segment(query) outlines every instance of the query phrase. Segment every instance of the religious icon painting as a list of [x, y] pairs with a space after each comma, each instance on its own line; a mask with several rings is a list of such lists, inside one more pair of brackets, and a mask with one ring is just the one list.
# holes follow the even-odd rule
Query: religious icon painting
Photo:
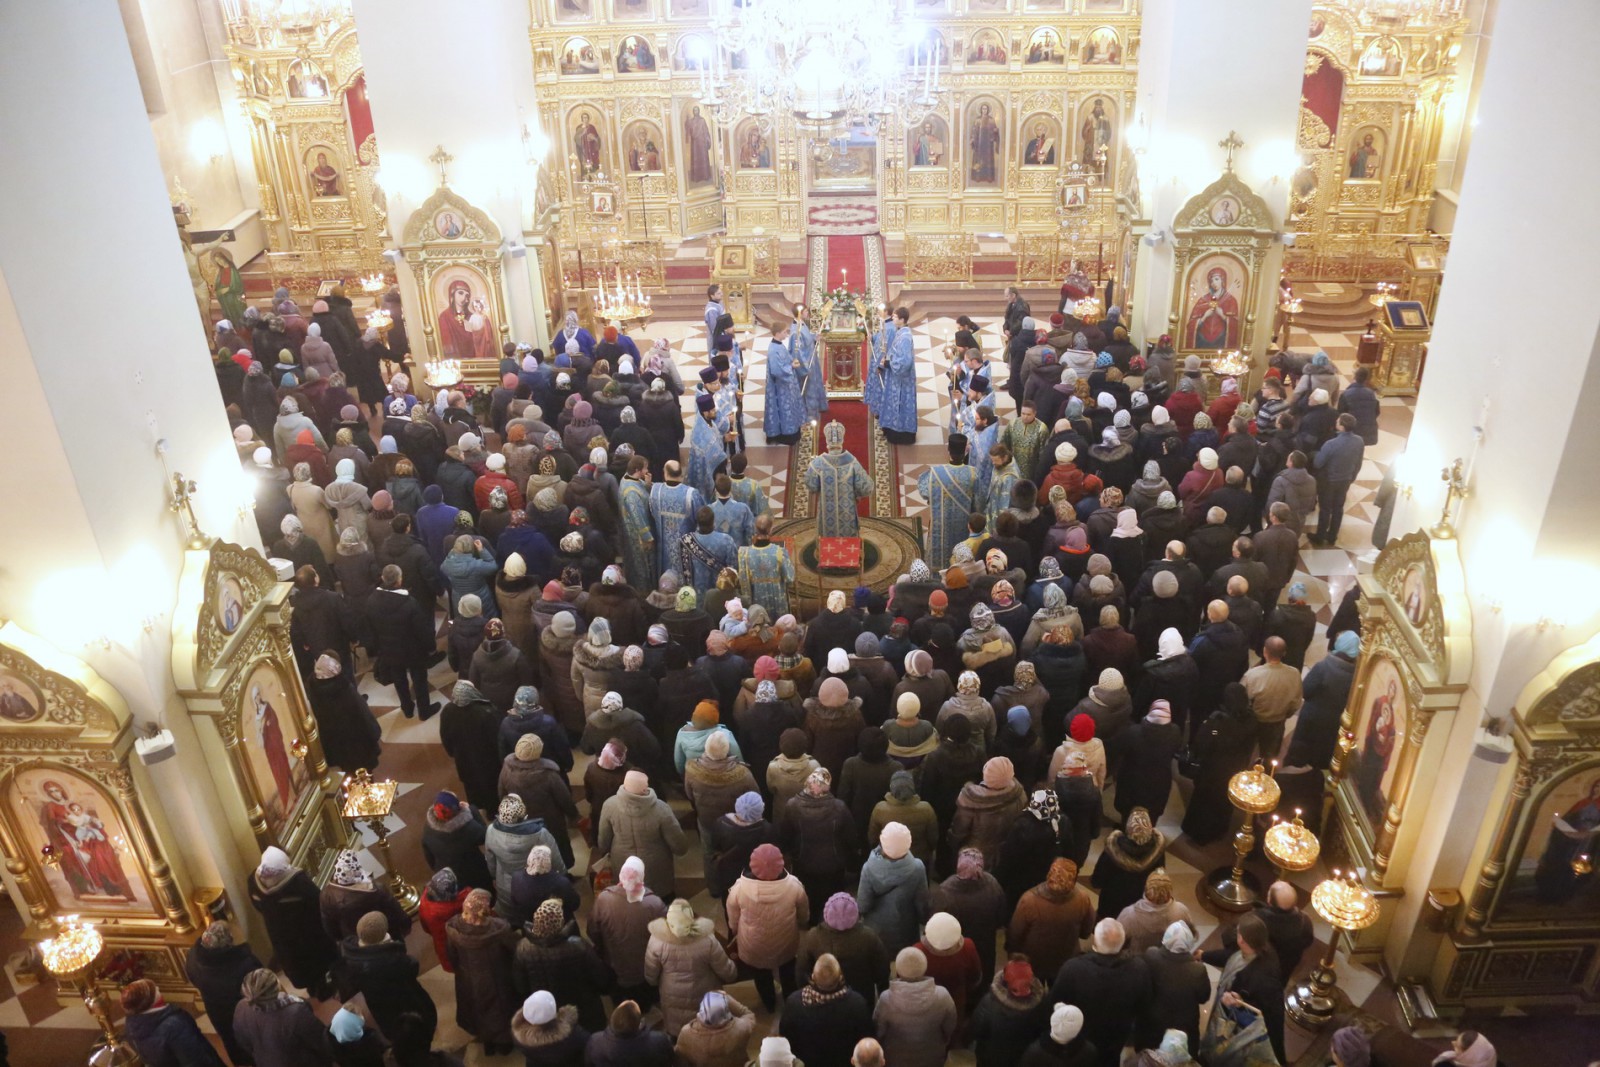
[[320, 67], [312, 60], [304, 58], [297, 58], [290, 63], [285, 85], [287, 96], [296, 99], [325, 99], [328, 95], [328, 81]]
[[1058, 163], [1060, 134], [1059, 123], [1051, 115], [1037, 114], [1026, 119], [1021, 129], [1026, 139], [1023, 143], [1020, 164], [1026, 167], [1054, 166]]
[[604, 170], [604, 144], [595, 119], [598, 112], [586, 107], [579, 107], [571, 114], [571, 150], [575, 158], [579, 179], [585, 181], [597, 179]]
[[714, 49], [710, 40], [704, 36], [693, 34], [687, 34], [679, 38], [673, 54], [673, 68], [678, 71], [695, 71], [711, 69]]
[[225, 573], [219, 573], [215, 580], [216, 589], [215, 608], [217, 622], [224, 634], [233, 634], [242, 623], [247, 609], [241, 584], [235, 576]]
[[665, 142], [658, 124], [645, 120], [638, 120], [629, 124], [624, 131], [625, 162], [628, 173], [635, 174], [660, 173], [664, 171], [665, 157], [662, 148]]
[[997, 101], [990, 98], [979, 98], [968, 105], [966, 127], [967, 166], [966, 183], [968, 187], [999, 187], [1001, 183], [1003, 127], [1001, 121], [1003, 114]]
[[1346, 178], [1352, 181], [1370, 181], [1381, 179], [1387, 134], [1380, 126], [1367, 126], [1357, 129], [1351, 143], [1351, 149], [1347, 159]]
[[566, 76], [599, 74], [598, 55], [592, 43], [585, 38], [575, 37], [570, 39], [563, 45], [559, 63], [560, 73]]
[[1035, 31], [1031, 37], [1024, 58], [1024, 64], [1047, 64], [1060, 65], [1065, 63], [1066, 58], [1065, 47], [1061, 36], [1054, 28], [1044, 27]]
[[1397, 77], [1403, 72], [1403, 59], [1399, 44], [1391, 37], [1380, 37], [1372, 42], [1363, 53], [1358, 65], [1359, 70], [1364, 76]]
[[651, 0], [613, 0], [612, 7], [612, 17], [617, 20], [634, 20], [647, 19], [652, 16]]
[[1427, 615], [1429, 591], [1427, 585], [1427, 571], [1423, 564], [1417, 563], [1411, 565], [1404, 573], [1400, 589], [1402, 611], [1413, 626], [1420, 627]]
[[669, 0], [669, 16], [673, 18], [695, 18], [709, 15], [709, 0]]
[[342, 198], [345, 194], [342, 184], [342, 176], [334, 161], [338, 159], [337, 153], [327, 145], [317, 144], [306, 150], [304, 157], [308, 184], [313, 198]]
[[1560, 779], [1537, 801], [1528, 801], [1529, 817], [1520, 859], [1514, 866], [1504, 902], [1500, 915], [1521, 911], [1527, 917], [1571, 914], [1576, 906], [1593, 914], [1600, 905], [1600, 881], [1593, 870], [1596, 851], [1600, 846], [1600, 773], [1593, 765], [1575, 770]]
[[616, 58], [617, 73], [647, 73], [656, 71], [656, 61], [652, 48], [645, 37], [637, 35], [630, 35], [622, 39], [618, 46]]
[[1313, 13], [1311, 20], [1308, 35], [1309, 39], [1315, 39], [1323, 33], [1326, 27], [1326, 19], [1321, 14]]
[[970, 66], [981, 64], [1003, 66], [1008, 62], [1008, 53], [1003, 39], [998, 31], [986, 28], [978, 31], [972, 37], [967, 49], [966, 63]]
[[8, 671], [0, 671], [0, 721], [11, 724], [24, 724], [33, 722], [41, 718], [44, 712], [44, 701], [41, 694], [30, 680]]
[[436, 272], [428, 281], [431, 306], [438, 309], [436, 327], [441, 356], [446, 359], [465, 360], [498, 360], [500, 356], [500, 341], [493, 313], [493, 290], [477, 268], [464, 263], [454, 263]]
[[948, 126], [942, 117], [930, 114], [919, 126], [908, 132], [907, 157], [910, 167], [943, 167], [946, 163], [949, 143]]
[[710, 123], [700, 104], [694, 102], [682, 119], [681, 133], [685, 164], [685, 180], [690, 189], [714, 185], [716, 180], [715, 143]]
[[1115, 151], [1114, 134], [1117, 118], [1116, 107], [1109, 97], [1098, 95], [1088, 99], [1081, 105], [1073, 147], [1074, 158], [1084, 167], [1100, 173], [1103, 166], [1109, 176]]
[[1237, 197], [1225, 194], [1212, 203], [1208, 211], [1208, 216], [1213, 225], [1220, 226], [1232, 226], [1238, 221], [1241, 213], [1240, 203]]
[[1405, 693], [1398, 667], [1391, 659], [1379, 655], [1373, 662], [1362, 690], [1363, 702], [1357, 713], [1354, 729], [1355, 745], [1350, 755], [1351, 769], [1347, 772], [1362, 811], [1374, 836], [1381, 829], [1394, 788], [1400, 754], [1411, 726]]
[[1060, 196], [1061, 207], [1065, 209], [1081, 209], [1087, 205], [1088, 185], [1083, 181], [1066, 181], [1061, 185]]
[[452, 208], [447, 207], [439, 211], [432, 220], [431, 229], [438, 238], [445, 240], [455, 240], [460, 238], [464, 231], [464, 222], [460, 212]]
[[1237, 258], [1222, 252], [1203, 256], [1190, 268], [1186, 282], [1189, 306], [1183, 334], [1183, 346], [1186, 350], [1205, 351], [1225, 351], [1240, 348], [1242, 296], [1248, 291], [1245, 268]]
[[585, 22], [592, 21], [595, 16], [593, 5], [593, 0], [552, 0], [554, 21], [559, 22]]
[[304, 758], [295, 753], [296, 742], [303, 742], [296, 706], [277, 668], [271, 663], [261, 662], [251, 670], [243, 686], [237, 727], [246, 770], [268, 825], [276, 836], [280, 836], [285, 823], [310, 783], [310, 776]]
[[1112, 27], [1102, 26], [1090, 32], [1084, 42], [1081, 53], [1081, 61], [1086, 65], [1118, 65], [1122, 59], [1122, 50], [1119, 36]]
[[736, 127], [735, 144], [737, 165], [740, 170], [769, 170], [773, 168], [774, 156], [771, 135], [762, 131], [760, 123], [753, 119], [746, 119]]
[[107, 791], [93, 781], [63, 766], [35, 765], [18, 771], [9, 782], [7, 817], [19, 832], [25, 854], [43, 858], [42, 879], [53, 899], [52, 911], [104, 916], [160, 914], [128, 836], [120, 808]]

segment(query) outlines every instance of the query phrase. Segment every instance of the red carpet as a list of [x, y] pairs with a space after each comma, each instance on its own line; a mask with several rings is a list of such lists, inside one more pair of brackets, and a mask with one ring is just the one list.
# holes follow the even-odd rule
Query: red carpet
[[[828, 236], [827, 241], [827, 265], [825, 284], [828, 291], [838, 287], [842, 282], [854, 291], [863, 292], [867, 290], [867, 261], [864, 237], [859, 236]], [[848, 273], [841, 278], [841, 268]]]
[[[844, 284], [857, 291], [865, 291], [867, 282], [867, 264], [864, 238], [860, 236], [835, 236], [827, 237], [825, 286], [830, 290]], [[846, 428], [845, 449], [856, 457], [870, 473], [871, 468], [869, 427], [870, 413], [862, 400], [830, 399], [829, 407], [824, 417], [824, 426], [829, 421], [839, 421]], [[863, 515], [869, 514], [869, 500], [858, 501], [858, 512]], [[841, 268], [847, 273], [841, 277]]]

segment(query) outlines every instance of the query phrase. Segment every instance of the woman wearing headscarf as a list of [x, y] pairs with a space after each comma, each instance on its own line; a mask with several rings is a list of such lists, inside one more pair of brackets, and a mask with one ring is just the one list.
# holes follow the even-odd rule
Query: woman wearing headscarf
[[336, 462], [334, 481], [323, 490], [323, 500], [326, 505], [335, 509], [335, 525], [341, 536], [345, 530], [354, 529], [362, 541], [367, 541], [367, 527], [366, 514], [373, 508], [366, 489], [357, 479], [357, 465], [353, 459], [343, 458]]
[[550, 849], [553, 869], [564, 873], [565, 865], [559, 856], [556, 841], [540, 819], [529, 817], [525, 806], [516, 794], [509, 794], [499, 802], [495, 819], [485, 832], [485, 855], [494, 883], [496, 914], [509, 919], [514, 916], [513, 883], [516, 875], [526, 870], [533, 848], [542, 845]]
[[778, 1005], [772, 975], [776, 970], [785, 997], [796, 988], [794, 963], [802, 928], [809, 924], [810, 910], [805, 889], [794, 875], [786, 870], [783, 855], [775, 844], [766, 843], [753, 850], [748, 867], [728, 891], [725, 904], [730, 934], [737, 944], [740, 965], [751, 972], [761, 1002], [770, 1013]]
[[381, 570], [370, 547], [364, 538], [363, 532], [352, 526], [342, 530], [331, 566], [337, 580], [339, 590], [358, 611], [379, 584]]
[[1052, 862], [1044, 881], [1025, 892], [1018, 901], [1007, 930], [1007, 946], [1010, 951], [1025, 953], [1039, 973], [1058, 973], [1063, 963], [1079, 954], [1082, 941], [1091, 936], [1094, 925], [1094, 903], [1086, 891], [1078, 885], [1078, 866], [1071, 858], [1059, 858]]
[[1128, 814], [1124, 830], [1115, 830], [1108, 837], [1103, 851], [1090, 876], [1091, 883], [1100, 891], [1096, 918], [1114, 918], [1143, 895], [1145, 882], [1150, 872], [1160, 866], [1165, 856], [1166, 836], [1154, 827], [1148, 812], [1140, 806]]
[[714, 935], [714, 924], [711, 919], [696, 916], [689, 902], [681, 898], [673, 901], [664, 917], [649, 923], [650, 938], [644, 954], [644, 978], [659, 988], [664, 1031], [674, 1039], [695, 1015], [705, 994], [736, 978], [738, 971]]
[[[701, 842], [709, 844], [719, 823], [735, 812], [740, 798], [757, 790], [757, 784], [750, 768], [741, 762], [733, 747], [732, 734], [723, 727], [710, 731], [698, 755], [686, 762], [683, 777], [684, 791], [695, 813]], [[711, 848], [704, 848], [702, 856], [707, 886], [718, 885], [714, 870], [716, 857]]]
[[[539, 642], [539, 658], [543, 681], [541, 689], [549, 709], [566, 730], [570, 739], [576, 740], [583, 732], [586, 718], [583, 705], [573, 679], [573, 655], [578, 640], [577, 629], [578, 616], [571, 611], [562, 610], [552, 614], [550, 623], [541, 632]], [[559, 594], [559, 583], [552, 582], [547, 585], [545, 592], [548, 597], [552, 585]]]
[[1135, 1046], [1144, 1050], [1163, 1044], [1166, 1035], [1175, 1030], [1186, 1038], [1187, 1049], [1199, 1050], [1199, 1010], [1211, 997], [1211, 981], [1204, 964], [1193, 958], [1197, 940], [1193, 927], [1186, 921], [1174, 921], [1161, 932], [1159, 943], [1145, 949], [1143, 955], [1151, 981], [1151, 994], [1140, 1011], [1135, 1030]]
[[[971, 610], [971, 626], [961, 634], [959, 641], [962, 661], [967, 673], [975, 671], [984, 688], [992, 689], [1004, 683], [1013, 674], [1016, 658], [1016, 644], [1010, 632], [996, 622], [994, 610], [985, 604], [979, 604]], [[991, 710], [985, 739], [993, 738], [993, 715]]]
[[1116, 513], [1116, 523], [1105, 546], [1105, 553], [1111, 561], [1113, 570], [1125, 589], [1135, 589], [1144, 570], [1149, 553], [1146, 532], [1141, 528], [1137, 512], [1130, 507], [1125, 507]]
[[731, 810], [720, 816], [711, 826], [708, 834], [702, 831], [702, 837], [710, 862], [707, 887], [714, 898], [721, 899], [749, 865], [751, 856], [758, 846], [777, 842], [777, 830], [771, 822], [764, 818], [766, 807], [761, 795], [753, 789], [742, 794], [735, 799]]
[[986, 866], [992, 867], [997, 863], [1001, 844], [1012, 822], [1022, 815], [1028, 803], [1028, 793], [1017, 781], [1010, 761], [1003, 757], [992, 757], [985, 762], [980, 781], [966, 783], [956, 799], [956, 808], [947, 837], [948, 850], [942, 854], [954, 858], [964, 847], [976, 848], [983, 854]]
[[491, 899], [487, 890], [475, 889], [468, 895], [461, 913], [447, 922], [447, 954], [455, 975], [456, 1022], [459, 1026], [482, 1042], [485, 1054], [490, 1056], [509, 1053], [512, 1048], [510, 1021], [516, 1002], [512, 984], [512, 957], [517, 935], [506, 920], [490, 913]]
[[335, 939], [324, 930], [321, 921], [320, 891], [308, 873], [292, 865], [287, 854], [275, 846], [268, 846], [249, 882], [250, 905], [261, 915], [277, 963], [293, 983], [319, 997], [327, 995], [327, 971], [337, 955]]
[[882, 829], [866, 861], [862, 866], [856, 893], [856, 903], [863, 922], [877, 934], [888, 953], [893, 954], [916, 940], [919, 919], [925, 911], [928, 887], [928, 875], [922, 860], [911, 854], [912, 834], [908, 827], [898, 822], [888, 822]]
[[498, 747], [498, 730], [500, 714], [469, 681], [459, 680], [453, 687], [450, 700], [439, 716], [439, 736], [446, 753], [454, 760], [457, 775], [471, 804], [483, 812], [493, 811], [498, 803], [498, 779], [501, 762]]
[[[1087, 472], [1098, 476], [1104, 485], [1112, 486], [1125, 491], [1134, 483], [1139, 471], [1138, 461], [1131, 446], [1123, 441], [1116, 425], [1108, 425], [1101, 431], [1100, 440], [1090, 447], [1087, 459]], [[1119, 411], [1117, 415], [1126, 414]]]
[[334, 1067], [335, 1062], [327, 1030], [317, 1018], [310, 1004], [285, 992], [273, 970], [262, 968], [249, 973], [241, 986], [242, 999], [234, 1010], [233, 1027], [236, 1041], [248, 1062], [260, 1067]]
[[[449, 957], [446, 923], [460, 913], [469, 894], [475, 890], [473, 886], [463, 885], [458, 881], [455, 871], [449, 866], [437, 869], [422, 892], [418, 905], [418, 919], [433, 941], [437, 958], [446, 972], [451, 973], [454, 967]], [[489, 882], [485, 868], [485, 884]]]
[[[600, 1027], [606, 1019], [601, 997], [613, 988], [616, 976], [593, 945], [579, 937], [576, 924], [561, 899], [546, 899], [538, 904], [522, 928], [525, 939], [516, 945], [513, 964], [513, 987], [517, 995], [524, 996], [539, 990], [547, 991], [562, 1004], [573, 1006], [580, 1024]], [[642, 942], [636, 951], [642, 955]]]
[[1123, 927], [1126, 937], [1124, 951], [1133, 955], [1143, 955], [1148, 949], [1160, 946], [1167, 930], [1174, 922], [1181, 922], [1193, 928], [1189, 911], [1183, 903], [1174, 898], [1172, 880], [1163, 867], [1156, 867], [1147, 873], [1141, 897], [1123, 909], [1117, 917]]
[[1181, 727], [1173, 722], [1169, 701], [1158, 699], [1151, 703], [1144, 717], [1121, 732], [1113, 739], [1110, 757], [1118, 769], [1115, 808], [1125, 818], [1136, 808], [1145, 807], [1152, 820], [1158, 820], [1164, 812], [1171, 791], [1173, 761], [1184, 740]]
[[185, 977], [200, 991], [202, 1003], [231, 1061], [235, 1064], [248, 1061], [233, 1032], [233, 1019], [236, 1008], [243, 996], [241, 984], [248, 975], [263, 966], [248, 943], [235, 943], [232, 929], [226, 921], [212, 921], [191, 948], [185, 960]]
[[400, 940], [409, 932], [412, 920], [386, 887], [375, 884], [370, 873], [366, 871], [353, 851], [345, 849], [338, 854], [328, 883], [321, 892], [320, 907], [321, 926], [325, 933], [337, 942], [356, 936], [361, 918], [376, 911], [388, 920], [389, 931]]
[[[324, 497], [324, 491], [314, 483], [310, 466], [304, 463], [296, 463], [292, 469], [294, 480], [288, 489], [288, 495], [303, 532], [315, 542], [324, 560], [331, 558], [335, 553], [336, 537], [332, 515]], [[290, 531], [284, 529], [286, 539]]]
[[1052, 789], [1039, 789], [1032, 794], [1025, 813], [1009, 825], [1001, 842], [994, 870], [996, 879], [1005, 891], [1007, 902], [1006, 913], [1008, 917], [1024, 893], [1045, 880], [1054, 861], [1067, 852], [1062, 846], [1062, 833], [1071, 834], [1071, 827], [1061, 819], [1059, 803]]
[[809, 773], [802, 790], [783, 807], [778, 822], [779, 840], [786, 855], [792, 858], [793, 871], [806, 887], [811, 908], [818, 913], [831, 893], [847, 888], [849, 872], [856, 867], [860, 838], [845, 804], [831, 793], [832, 775], [824, 766]]
[[748, 1061], [747, 1046], [754, 1031], [755, 1017], [743, 1004], [720, 990], [712, 990], [704, 995], [697, 1013], [679, 1033], [675, 1049], [678, 1061], [688, 1067], [744, 1067]]
[[1193, 744], [1193, 754], [1199, 765], [1194, 777], [1194, 787], [1182, 826], [1184, 834], [1198, 843], [1204, 844], [1225, 836], [1232, 821], [1234, 809], [1227, 797], [1228, 780], [1235, 774], [1248, 768], [1258, 726], [1244, 685], [1234, 682], [1224, 688], [1220, 707], [1211, 713], [1200, 728]]
[[339, 658], [330, 651], [318, 656], [306, 690], [327, 763], [349, 773], [359, 769], [376, 770], [381, 753], [381, 729], [367, 703], [367, 698], [358, 691], [353, 679], [345, 672]]
[[549, 846], [541, 844], [533, 847], [529, 852], [524, 869], [515, 873], [512, 879], [510, 914], [505, 916], [514, 929], [519, 929], [533, 917], [537, 908], [549, 901], [556, 901], [567, 921], [575, 918], [580, 905], [580, 897], [567, 871], [556, 868], [554, 851]]
[[580, 326], [576, 311], [568, 310], [564, 318], [562, 329], [552, 337], [551, 348], [552, 353], [568, 353], [568, 342], [575, 341], [583, 355], [592, 356], [595, 345], [594, 337], [588, 330]]
[[1203, 402], [1194, 379], [1184, 376], [1177, 381], [1175, 392], [1165, 401], [1164, 406], [1177, 430], [1178, 435], [1186, 440], [1192, 431], [1195, 415], [1202, 413]]

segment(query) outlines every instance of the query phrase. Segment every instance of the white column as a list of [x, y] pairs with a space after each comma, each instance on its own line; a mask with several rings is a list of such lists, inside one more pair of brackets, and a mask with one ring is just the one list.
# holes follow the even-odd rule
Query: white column
[[[1472, 610], [1475, 659], [1463, 714], [1457, 717], [1439, 786], [1431, 799], [1394, 929], [1409, 934], [1427, 888], [1469, 886], [1481, 858], [1473, 854], [1491, 783], [1509, 772], [1472, 757], [1473, 735], [1482, 715], [1506, 716], [1523, 686], [1560, 651], [1586, 640], [1600, 628], [1600, 557], [1594, 541], [1600, 518], [1600, 423], [1593, 414], [1600, 399], [1600, 360], [1595, 359], [1600, 328], [1600, 265], [1591, 252], [1600, 235], [1600, 206], [1593, 196], [1592, 175], [1600, 165], [1600, 144], [1573, 134], [1571, 105], [1528, 109], [1526, 87], [1535, 84], [1548, 101], [1575, 102], [1600, 98], [1600, 74], [1589, 53], [1600, 32], [1600, 8], [1554, 0], [1520, 0], [1500, 6], [1480, 93], [1471, 157], [1465, 175], [1426, 372], [1397, 480], [1411, 491], [1399, 501], [1391, 532], [1396, 536], [1437, 522], [1445, 494], [1439, 470], [1456, 457], [1472, 460], [1471, 489], [1456, 522]], [[1389, 964], [1402, 974], [1424, 973], [1432, 958], [1426, 934], [1397, 935], [1389, 947]], [[1531, 168], [1534, 145], [1549, 147]], [[1558, 206], [1542, 218], [1539, 205]], [[1519, 318], [1530, 328], [1507, 328]]]
[[[355, 0], [353, 5], [381, 160], [381, 180], [388, 198], [391, 233], [397, 244], [411, 215], [438, 187], [438, 168], [427, 160], [440, 145], [455, 159], [447, 168], [450, 188], [492, 216], [506, 241], [502, 258], [513, 338], [542, 346], [548, 341], [543, 291], [535, 255], [526, 249], [524, 231], [535, 201], [536, 172], [522, 138], [524, 123], [532, 134], [538, 128], [529, 37], [529, 5], [523, 0], [476, 0], [443, 8], [433, 0]], [[420, 309], [408, 266], [397, 264], [408, 308]], [[413, 309], [412, 345], [422, 344], [420, 320]]]
[[[159, 803], [180, 840], [176, 862], [202, 884], [225, 886], [237, 906], [245, 901], [244, 860], [213, 813], [220, 810], [191, 725], [172, 686], [170, 630], [184, 543], [184, 531], [167, 506], [169, 468], [199, 481], [198, 518], [206, 533], [259, 548], [250, 502], [251, 486], [241, 473], [199, 320], [117, 0], [65, 0], [56, 4], [0, 4], [0, 192], [0, 374], [6, 383], [7, 417], [0, 421], [5, 518], [0, 527], [0, 613], [92, 666], [119, 690], [141, 724], [162, 719], [177, 737], [179, 757], [152, 774]], [[156, 442], [165, 441], [165, 467]]]
[[[1135, 116], [1124, 128], [1136, 148], [1143, 142], [1139, 174], [1152, 228], [1166, 232], [1168, 240], [1152, 247], [1141, 242], [1136, 272], [1135, 327], [1150, 342], [1167, 331], [1173, 284], [1172, 220], [1179, 207], [1223, 174], [1225, 154], [1218, 144], [1232, 129], [1246, 145], [1235, 155], [1235, 173], [1265, 200], [1279, 223], [1286, 211], [1312, 0], [1242, 0], [1222, 6], [1185, 0], [1148, 0], [1144, 5]], [[1261, 307], [1254, 308], [1262, 341], [1270, 329], [1281, 250], [1276, 248], [1266, 267]]]

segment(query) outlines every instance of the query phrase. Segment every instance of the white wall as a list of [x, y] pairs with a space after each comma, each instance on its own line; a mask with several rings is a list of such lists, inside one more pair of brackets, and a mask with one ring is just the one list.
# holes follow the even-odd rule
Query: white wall
[[[1560, 651], [1589, 639], [1600, 625], [1600, 556], [1594, 533], [1600, 526], [1600, 430], [1592, 414], [1600, 395], [1600, 362], [1595, 359], [1600, 331], [1600, 265], [1591, 252], [1600, 235], [1600, 214], [1591, 177], [1600, 161], [1595, 139], [1573, 136], [1571, 104], [1600, 98], [1600, 74], [1589, 53], [1600, 32], [1600, 8], [1554, 0], [1519, 0], [1500, 6], [1482, 84], [1478, 116], [1425, 376], [1397, 481], [1413, 488], [1397, 509], [1392, 531], [1396, 536], [1437, 521], [1444, 496], [1439, 470], [1454, 458], [1472, 456], [1475, 426], [1485, 428], [1467, 499], [1456, 522], [1473, 620], [1474, 660], [1462, 711], [1452, 730], [1438, 786], [1429, 803], [1388, 954], [1390, 966], [1411, 974], [1427, 971], [1426, 937], [1410, 932], [1428, 888], [1457, 886], [1466, 875], [1493, 785], [1509, 772], [1471, 759], [1473, 733], [1483, 715], [1505, 717], [1523, 686]], [[1536, 84], [1551, 107], [1528, 108], [1526, 87]], [[1549, 148], [1535, 173], [1528, 165], [1531, 144]], [[1541, 617], [1566, 625], [1538, 629]]]
[[[251, 496], [236, 459], [168, 203], [166, 188], [116, 0], [65, 0], [56, 4], [0, 4], [0, 101], [0, 145], [0, 363], [11, 401], [0, 429], [6, 513], [0, 524], [0, 613], [92, 666], [118, 689], [140, 722], [163, 717], [178, 736], [181, 760], [199, 760], [198, 746], [173, 689], [169, 663], [170, 627], [183, 546], [183, 531], [167, 507], [167, 484], [154, 442], [168, 441], [168, 464], [200, 482], [199, 515], [205, 531], [239, 543], [260, 545], [251, 516], [238, 510]], [[242, 868], [210, 813], [218, 809], [209, 775], [198, 762], [187, 764], [186, 787], [158, 797], [181, 842], [180, 860], [200, 884], [225, 885], [237, 903], [245, 886], [225, 873]]]
[[[455, 159], [447, 168], [450, 187], [494, 218], [505, 238], [520, 241], [534, 201], [535, 169], [528, 164], [521, 136], [524, 121], [532, 131], [538, 127], [529, 39], [529, 9], [524, 0], [480, 0], [450, 7], [447, 34], [455, 40], [475, 42], [471, 48], [437, 48], [441, 11], [435, 0], [354, 0], [354, 8], [377, 138], [381, 147], [381, 180], [388, 198], [391, 232], [399, 239], [411, 214], [438, 188], [438, 168], [427, 160], [440, 145]], [[539, 344], [546, 336], [532, 254], [524, 258], [504, 257], [513, 338]], [[402, 282], [408, 307], [419, 308], [409, 277]], [[413, 329], [412, 345], [422, 344], [420, 329]]]
[[[1235, 155], [1235, 171], [1243, 181], [1266, 200], [1276, 221], [1286, 209], [1312, 0], [1238, 0], [1223, 7], [1186, 0], [1147, 0], [1144, 6], [1134, 140], [1148, 139], [1140, 164], [1141, 190], [1150, 202], [1152, 227], [1166, 231], [1170, 239], [1155, 249], [1141, 245], [1135, 320], [1148, 341], [1167, 331], [1173, 283], [1173, 247], [1170, 236], [1175, 211], [1222, 175], [1225, 153], [1217, 144], [1233, 129], [1246, 146]], [[1263, 301], [1275, 300], [1276, 264], [1269, 265]], [[1264, 337], [1272, 321], [1258, 310], [1257, 334]], [[1147, 135], [1137, 129], [1137, 116], [1144, 116]]]

